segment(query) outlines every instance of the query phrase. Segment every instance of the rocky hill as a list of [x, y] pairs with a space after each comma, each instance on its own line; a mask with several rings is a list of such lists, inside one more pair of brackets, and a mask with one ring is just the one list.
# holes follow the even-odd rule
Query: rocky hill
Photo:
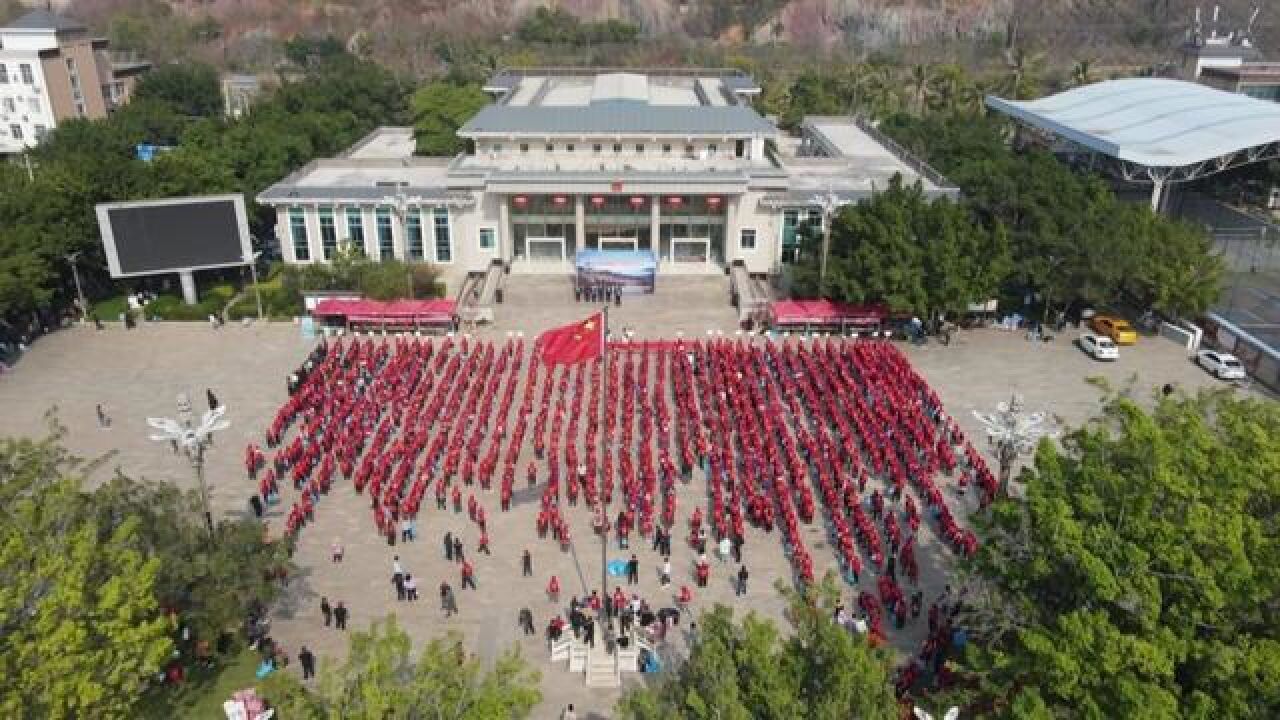
[[[905, 47], [926, 50], [959, 42], [1001, 47], [1013, 35], [1022, 43], [1052, 50], [1106, 55], [1114, 51], [1167, 51], [1177, 46], [1190, 21], [1196, 0], [56, 0], [55, 7], [111, 32], [118, 41], [130, 31], [148, 36], [151, 51], [164, 54], [164, 33], [194, 36], [198, 45], [212, 46], [224, 57], [250, 52], [258, 45], [299, 33], [328, 33], [363, 44], [391, 60], [413, 64], [413, 56], [424, 44], [510, 37], [520, 20], [540, 6], [560, 7], [587, 21], [620, 20], [639, 25], [641, 36], [658, 42], [681, 40], [727, 46], [784, 42], [800, 48], [865, 52]], [[1274, 48], [1280, 25], [1280, 7], [1271, 4], [1255, 26], [1259, 44]], [[1255, 0], [1220, 0], [1226, 27], [1243, 27]], [[183, 40], [174, 49], [181, 52], [193, 49]], [[1204, 5], [1207, 20], [1212, 3]]]

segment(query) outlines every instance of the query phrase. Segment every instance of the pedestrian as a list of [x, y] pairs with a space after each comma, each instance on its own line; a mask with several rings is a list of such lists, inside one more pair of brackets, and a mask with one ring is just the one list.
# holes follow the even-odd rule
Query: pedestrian
[[595, 630], [595, 622], [589, 615], [585, 620], [585, 624], [583, 629], [584, 637], [584, 641], [590, 648], [594, 648]]
[[464, 562], [463, 545], [460, 537], [454, 536], [453, 554], [453, 558], [456, 562], [460, 563]]
[[525, 635], [532, 635], [536, 634], [533, 621], [532, 614], [529, 608], [525, 607], [519, 611], [519, 624]]
[[669, 586], [671, 581], [671, 571], [672, 571], [669, 557], [664, 557], [664, 561], [660, 573], [660, 584], [664, 587]]
[[411, 574], [406, 574], [403, 583], [405, 593], [408, 601], [412, 602], [418, 600], [417, 583], [413, 578]]
[[342, 601], [338, 601], [336, 606], [333, 609], [336, 630], [345, 630], [347, 626], [348, 610]]
[[453, 560], [453, 537], [451, 532], [446, 532], [444, 536], [444, 548], [446, 560], [451, 561]]
[[322, 597], [320, 607], [323, 618], [324, 626], [330, 628], [332, 616], [332, 608], [327, 599], [327, 597]]
[[407, 589], [405, 581], [406, 575], [397, 573], [392, 576], [392, 582], [395, 587], [398, 601], [405, 601], [407, 598]]
[[397, 582], [403, 578], [404, 572], [398, 554], [393, 557], [393, 582]]
[[741, 553], [744, 542], [742, 537], [736, 531], [732, 538], [732, 551], [733, 561], [740, 564], [742, 563], [742, 555]]
[[315, 675], [315, 657], [307, 647], [303, 644], [298, 656], [299, 662], [302, 668], [303, 676], [303, 680], [312, 679]]
[[921, 612], [922, 607], [923, 591], [918, 591], [911, 596], [910, 609], [912, 621], [918, 618]]
[[207, 403], [211, 412], [217, 409], [220, 405], [216, 396], [210, 388], [206, 388]]
[[636, 554], [632, 554], [627, 564], [628, 584], [638, 584], [639, 564]]
[[489, 548], [489, 539], [486, 531], [482, 531], [479, 539], [477, 552], [482, 552], [487, 555], [491, 555], [491, 552]]
[[333, 563], [342, 563], [344, 555], [344, 550], [343, 546], [338, 538], [335, 538], [331, 546], [331, 559]]
[[474, 571], [472, 566], [469, 562], [463, 561], [461, 568], [462, 587], [465, 588], [469, 586], [472, 590], [477, 590], [474, 575]]
[[407, 542], [415, 540], [415, 531], [413, 519], [406, 517], [402, 519], [401, 526], [401, 542]]
[[896, 580], [896, 556], [890, 555], [887, 560], [886, 575], [892, 580]]
[[439, 589], [439, 593], [441, 604], [441, 608], [448, 619], [452, 614], [450, 599], [452, 595], [452, 590], [447, 582], [441, 582]]
[[528, 577], [533, 575], [531, 552], [526, 548], [523, 552], [522, 557], [522, 576]]
[[574, 710], [574, 706], [571, 702], [566, 708], [562, 714], [561, 720], [577, 720], [576, 714]]
[[97, 404], [96, 409], [97, 417], [100, 427], [110, 427], [111, 421], [106, 409], [102, 404]]
[[737, 576], [737, 580], [736, 595], [741, 596], [747, 592], [747, 583], [749, 574], [745, 564], [740, 566], [740, 569]]

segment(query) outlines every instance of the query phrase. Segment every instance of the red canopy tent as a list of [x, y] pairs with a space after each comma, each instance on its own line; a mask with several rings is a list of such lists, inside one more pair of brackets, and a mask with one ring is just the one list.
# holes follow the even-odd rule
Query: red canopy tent
[[887, 316], [887, 308], [882, 305], [855, 305], [822, 299], [820, 300], [798, 300], [776, 301], [770, 303], [770, 313], [771, 323], [774, 327], [785, 326], [855, 326], [860, 327], [879, 326]]
[[451, 325], [455, 314], [455, 301], [448, 299], [379, 301], [363, 299], [356, 300], [342, 299], [324, 299], [317, 303], [312, 315], [322, 318], [341, 319], [344, 323], [444, 326]]

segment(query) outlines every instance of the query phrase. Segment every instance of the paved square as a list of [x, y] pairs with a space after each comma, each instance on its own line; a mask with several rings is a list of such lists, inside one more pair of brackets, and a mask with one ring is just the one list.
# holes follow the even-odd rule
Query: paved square
[[[534, 716], [551, 718], [566, 702], [607, 717], [618, 692], [585, 689], [583, 679], [547, 662], [543, 638], [523, 639], [515, 622], [519, 607], [530, 606], [540, 632], [554, 608], [543, 593], [548, 575], [559, 575], [566, 597], [598, 585], [599, 547], [582, 506], [569, 514], [574, 542], [568, 553], [534, 533], [535, 504], [517, 504], [510, 513], [498, 512], [496, 494], [482, 497], [488, 512], [493, 555], [475, 560], [479, 592], [459, 591], [461, 614], [444, 621], [433, 591], [442, 578], [458, 588], [457, 568], [443, 558], [439, 541], [445, 530], [461, 534], [474, 560], [475, 530], [464, 514], [437, 511], [429, 493], [418, 522], [420, 541], [391, 547], [375, 534], [368, 499], [339, 478], [301, 535], [295, 560], [301, 566], [275, 616], [274, 633], [291, 652], [304, 642], [322, 656], [336, 656], [345, 649], [345, 638], [320, 626], [319, 596], [348, 603], [355, 628], [393, 611], [416, 639], [449, 629], [462, 630], [474, 650], [487, 658], [515, 642], [543, 674], [544, 702]], [[213, 331], [203, 324], [164, 324], [126, 331], [116, 326], [101, 332], [79, 328], [44, 337], [0, 383], [0, 434], [42, 433], [44, 412], [56, 405], [73, 453], [106, 459], [92, 474], [102, 480], [117, 468], [130, 475], [193, 486], [190, 468], [166, 446], [148, 441], [147, 415], [173, 415], [175, 394], [188, 391], [198, 407], [210, 387], [227, 406], [233, 425], [207, 454], [216, 514], [244, 513], [253, 488], [241, 466], [245, 443], [258, 442], [285, 396], [285, 378], [314, 344], [299, 338], [297, 326], [283, 324]], [[1168, 381], [1188, 390], [1215, 383], [1168, 341], [1145, 338], [1113, 364], [1093, 363], [1062, 337], [1051, 344], [1029, 344], [1020, 335], [982, 329], [960, 334], [951, 346], [902, 347], [904, 352], [976, 445], [982, 436], [969, 410], [988, 409], [1014, 391], [1024, 395], [1030, 408], [1049, 410], [1071, 425], [1083, 421], [1099, 409], [1099, 391], [1083, 379], [1095, 375], [1144, 397]], [[678, 328], [689, 338], [715, 328], [732, 335], [734, 315], [723, 278], [661, 280], [655, 297], [627, 298], [613, 313], [613, 327], [631, 326], [640, 338], [672, 337]], [[734, 600], [728, 567], [713, 560], [710, 588], [697, 591], [695, 608], [721, 601], [781, 619], [781, 602], [770, 586], [775, 578], [791, 578], [791, 567], [775, 532], [767, 535], [748, 525], [744, 556], [753, 576], [747, 598]], [[481, 335], [502, 342], [508, 331], [525, 331], [527, 341], [546, 327], [584, 317], [589, 307], [574, 303], [563, 280], [538, 278], [512, 284], [496, 326]], [[684, 541], [692, 508], [705, 505], [705, 483], [700, 478], [687, 485], [678, 483], [673, 563], [677, 584], [693, 584], [688, 570], [694, 553]], [[927, 604], [937, 594], [952, 554], [938, 549], [935, 534], [922, 527], [919, 555]], [[670, 604], [671, 589], [661, 590], [655, 571], [661, 559], [638, 539], [632, 544], [642, 563], [639, 592], [657, 606]], [[421, 582], [422, 601], [413, 606], [397, 602], [389, 582], [391, 556], [396, 553]], [[837, 564], [819, 520], [802, 528], [818, 574]], [[923, 618], [890, 638], [897, 648], [914, 651], [923, 636]], [[973, 493], [960, 499], [947, 487], [945, 499], [961, 521], [977, 504]], [[534, 553], [534, 578], [520, 578], [519, 556], [525, 546]], [[274, 508], [270, 521], [277, 532], [294, 491], [284, 482], [285, 502]], [[346, 562], [333, 566], [327, 552], [336, 537], [346, 546]], [[98, 428], [93, 407], [104, 403], [114, 420], [110, 428]], [[866, 571], [861, 586], [873, 589], [874, 574]], [[522, 455], [515, 487], [524, 485]], [[611, 548], [610, 559], [627, 557]]]

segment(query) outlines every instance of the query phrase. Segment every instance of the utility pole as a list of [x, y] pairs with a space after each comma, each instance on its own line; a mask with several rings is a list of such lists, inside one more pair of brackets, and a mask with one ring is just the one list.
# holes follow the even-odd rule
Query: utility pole
[[77, 251], [65, 256], [71, 267], [81, 312], [81, 321], [87, 320], [88, 310], [87, 303], [82, 288], [78, 272], [77, 260], [83, 252]]

